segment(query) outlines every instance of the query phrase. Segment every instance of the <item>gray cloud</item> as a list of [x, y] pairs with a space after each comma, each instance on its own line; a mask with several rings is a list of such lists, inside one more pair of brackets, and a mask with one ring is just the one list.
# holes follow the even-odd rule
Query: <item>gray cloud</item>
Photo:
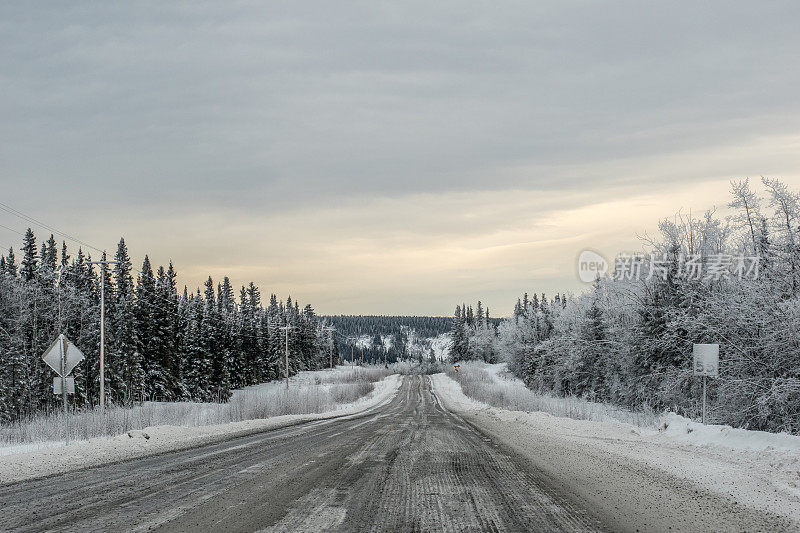
[[[798, 52], [800, 8], [796, 2], [769, 3], [515, 2], [489, 3], [370, 2], [40, 3], [4, 3], [0, 13], [0, 180], [16, 185], [5, 194], [20, 208], [53, 212], [57, 202], [66, 202], [91, 218], [107, 211], [144, 208], [164, 214], [216, 209], [257, 213], [267, 208], [287, 211], [331, 205], [354, 196], [375, 199], [419, 194], [514, 189], [573, 192], [581, 188], [607, 196], [610, 184], [640, 190], [665, 178], [638, 169], [637, 162], [700, 151], [719, 152], [733, 146], [747, 146], [765, 137], [797, 134], [800, 121]], [[702, 180], [698, 171], [675, 168], [675, 183]], [[709, 179], [729, 169], [714, 169]]]

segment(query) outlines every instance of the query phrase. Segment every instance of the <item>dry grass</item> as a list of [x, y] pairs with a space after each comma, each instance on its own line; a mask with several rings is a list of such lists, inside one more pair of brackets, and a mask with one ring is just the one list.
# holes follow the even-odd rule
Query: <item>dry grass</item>
[[[287, 390], [282, 382], [273, 382], [235, 391], [229, 403], [157, 402], [148, 402], [132, 407], [110, 406], [103, 415], [97, 410], [81, 410], [68, 414], [71, 440], [83, 440], [96, 437], [117, 435], [151, 426], [166, 425], [193, 427], [284, 415], [318, 413], [333, 410], [343, 404], [351, 403], [371, 393], [376, 382], [391, 374], [389, 370], [374, 367], [349, 369], [340, 368], [336, 372], [322, 371], [302, 373], [292, 380], [292, 386]], [[36, 415], [28, 419], [0, 426], [0, 446], [57, 441], [64, 438], [64, 414], [60, 410], [53, 413]]]
[[474, 362], [461, 363], [461, 370], [457, 373], [452, 366], [446, 368], [446, 374], [460, 384], [464, 394], [471, 398], [498, 408], [531, 412], [540, 411], [557, 416], [581, 420], [606, 421], [618, 421], [642, 427], [655, 427], [658, 423], [659, 415], [649, 410], [633, 411], [609, 404], [594, 402], [578, 397], [558, 397], [535, 392], [527, 388], [519, 379], [504, 372], [496, 372], [485, 364]]
[[443, 371], [443, 366], [441, 362], [431, 363], [428, 359], [424, 359], [421, 363], [414, 360], [399, 361], [390, 365], [390, 369], [395, 373], [403, 375], [428, 375], [441, 372]]
[[391, 369], [386, 369], [381, 366], [373, 366], [355, 367], [349, 370], [342, 370], [342, 366], [336, 374], [324, 374], [319, 381], [322, 383], [374, 383], [394, 373]]

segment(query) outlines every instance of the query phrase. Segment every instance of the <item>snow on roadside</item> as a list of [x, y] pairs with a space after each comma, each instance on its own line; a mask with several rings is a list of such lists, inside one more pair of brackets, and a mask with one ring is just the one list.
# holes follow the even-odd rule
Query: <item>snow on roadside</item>
[[491, 406], [504, 409], [532, 412], [541, 411], [554, 415], [583, 420], [590, 420], [602, 422], [622, 422], [632, 424], [638, 427], [651, 428], [657, 427], [660, 417], [652, 412], [639, 412], [606, 403], [594, 402], [580, 397], [564, 397], [537, 393], [528, 388], [519, 378], [508, 372], [505, 363], [489, 364], [477, 361], [460, 362], [460, 372], [446, 367], [446, 374], [460, 383], [467, 395], [471, 398], [487, 402]]
[[56, 442], [49, 441], [45, 442], [30, 443], [22, 444], [18, 444], [0, 447], [0, 457], [4, 456], [37, 451], [41, 449], [45, 449], [61, 447], [65, 446], [64, 442]]
[[668, 413], [662, 417], [662, 424], [659, 432], [663, 440], [669, 440], [702, 446], [718, 446], [741, 450], [787, 450], [800, 454], [800, 437], [784, 433], [773, 433], [735, 428], [725, 425], [704, 425], [673, 413]]
[[[524, 455], [527, 449], [526, 442], [548, 442], [574, 449], [584, 449], [587, 457], [599, 461], [610, 459], [632, 465], [637, 464], [652, 468], [679, 479], [688, 480], [721, 497], [800, 522], [800, 437], [735, 429], [724, 426], [704, 426], [675, 415], [667, 415], [661, 428], [646, 429], [620, 422], [580, 420], [558, 417], [542, 412], [513, 411], [495, 408], [466, 396], [457, 382], [442, 373], [431, 376], [435, 391], [445, 407], [492, 431], [493, 435]], [[579, 455], [574, 461], [582, 461]]]
[[[657, 430], [662, 440], [679, 442], [701, 446], [712, 445], [725, 447], [740, 450], [768, 450], [772, 449], [794, 451], [800, 453], [800, 436], [783, 433], [777, 433], [740, 429], [725, 425], [703, 424], [684, 417], [671, 412], [660, 417]], [[526, 387], [519, 379], [507, 372], [505, 363], [486, 364], [485, 369], [497, 379], [513, 382], [521, 387]]]
[[376, 383], [372, 392], [356, 401], [322, 413], [297, 415], [285, 415], [268, 418], [197, 427], [159, 426], [149, 427], [113, 437], [101, 437], [78, 442], [67, 446], [56, 446], [30, 451], [22, 446], [15, 446], [20, 453], [9, 455], [0, 455], [0, 485], [63, 473], [78, 469], [169, 452], [244, 436], [310, 421], [325, 420], [355, 415], [387, 403], [393, 399], [402, 382], [402, 376], [391, 375]]
[[[738, 450], [768, 450], [773, 449], [800, 452], [800, 437], [784, 433], [779, 434], [760, 431], [739, 429], [724, 425], [702, 424], [673, 413], [668, 413], [661, 416], [654, 415], [651, 427], [637, 426], [636, 431], [647, 433], [647, 429], [656, 430], [662, 440], [704, 446], [709, 445], [722, 446]], [[495, 379], [498, 386], [507, 390], [519, 390], [532, 394], [522, 381], [508, 372], [505, 363], [491, 364], [480, 363], [477, 368], [483, 369]], [[601, 422], [627, 422], [628, 418], [616, 417], [622, 410], [612, 405], [587, 402], [601, 411], [607, 411], [604, 415], [592, 419]], [[565, 402], [571, 400], [566, 398], [553, 398]], [[473, 397], [468, 400], [474, 401]]]

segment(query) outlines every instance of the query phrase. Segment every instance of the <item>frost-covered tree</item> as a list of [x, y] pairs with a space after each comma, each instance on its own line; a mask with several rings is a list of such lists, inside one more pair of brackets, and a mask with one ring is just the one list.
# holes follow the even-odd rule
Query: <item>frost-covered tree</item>
[[[724, 220], [711, 210], [700, 217], [680, 213], [659, 223], [659, 236], [645, 238], [645, 243], [661, 258], [664, 274], [636, 281], [602, 279], [589, 292], [535, 303], [525, 295], [516, 302], [512, 316], [500, 324], [494, 350], [533, 389], [552, 394], [576, 395], [635, 408], [669, 409], [691, 416], [699, 415], [700, 381], [692, 375], [691, 361], [692, 343], [720, 343], [720, 378], [709, 381], [710, 413], [712, 420], [741, 427], [800, 433], [797, 415], [800, 410], [800, 308], [800, 251], [798, 230], [799, 196], [778, 180], [764, 178], [762, 194], [753, 190], [747, 180], [732, 182], [730, 204], [735, 216]], [[701, 255], [700, 270], [707, 274], [711, 256], [752, 256], [750, 275], [706, 276], [686, 276], [687, 260], [694, 254]]]
[[114, 276], [114, 303], [111, 324], [111, 338], [108, 362], [111, 376], [111, 385], [108, 396], [116, 401], [127, 404], [144, 398], [144, 373], [137, 331], [135, 290], [133, 282], [131, 262], [124, 239], [120, 239], [114, 259], [116, 263], [113, 270]]
[[[62, 332], [88, 356], [74, 371], [77, 393], [69, 399], [75, 408], [94, 408], [99, 400], [99, 332], [101, 285], [105, 286], [106, 380], [107, 402], [126, 405], [150, 398], [160, 400], [225, 401], [233, 389], [283, 377], [283, 325], [295, 326], [290, 332], [290, 374], [303, 369], [319, 369], [329, 365], [329, 336], [321, 330], [322, 321], [310, 305], [303, 306], [289, 298], [284, 305], [272, 294], [268, 308], [263, 308], [259, 288], [252, 282], [242, 287], [239, 303], [235, 301], [231, 281], [227, 277], [215, 288], [210, 278], [202, 291], [191, 292], [185, 286], [180, 296], [177, 290], [177, 275], [173, 264], [155, 268], [147, 255], [138, 274], [134, 269], [124, 239], [120, 239], [114, 258], [117, 264], [93, 266], [80, 248], [74, 254], [63, 241], [59, 247], [52, 234], [39, 248], [33, 229], [27, 229], [20, 248], [0, 255], [0, 378], [0, 421], [17, 420], [57, 406], [58, 399], [52, 395], [52, 371], [41, 361], [41, 354]], [[338, 357], [338, 343], [334, 342], [334, 358]]]

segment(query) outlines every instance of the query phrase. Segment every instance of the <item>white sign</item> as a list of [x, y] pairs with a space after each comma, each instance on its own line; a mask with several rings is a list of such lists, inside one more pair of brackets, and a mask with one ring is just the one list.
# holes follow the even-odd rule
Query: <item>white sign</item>
[[[55, 371], [60, 376], [65, 375], [69, 375], [76, 365], [86, 358], [83, 353], [61, 333], [46, 351], [42, 357], [43, 361]], [[62, 373], [63, 358], [66, 359], [66, 367]], [[66, 356], [65, 358], [62, 349], [66, 349]]]
[[718, 377], [719, 355], [719, 344], [693, 344], [693, 374], [699, 376]]
[[[54, 395], [63, 395], [62, 382], [62, 377], [53, 377], [53, 391]], [[70, 376], [64, 379], [65, 383], [66, 381], [67, 394], [75, 394], [75, 384], [74, 377]]]

